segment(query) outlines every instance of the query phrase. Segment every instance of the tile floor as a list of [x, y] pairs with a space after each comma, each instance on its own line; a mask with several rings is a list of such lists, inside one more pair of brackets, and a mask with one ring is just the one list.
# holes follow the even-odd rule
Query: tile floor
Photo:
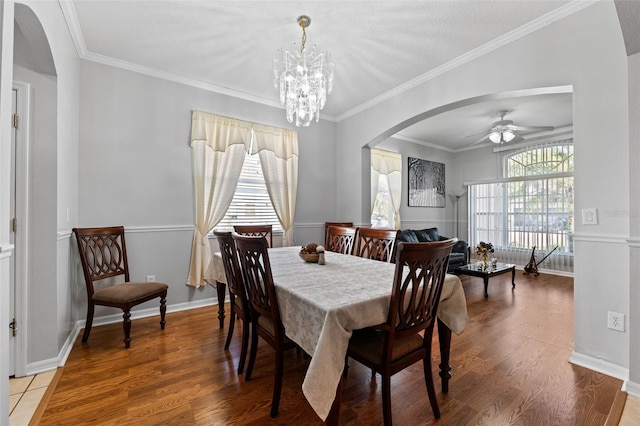
[[56, 370], [51, 371], [31, 376], [9, 379], [9, 409], [10, 413], [9, 426], [24, 426], [28, 425], [39, 404], [56, 372]]
[[640, 422], [640, 398], [628, 395], [626, 401], [619, 425], [620, 426], [637, 426]]

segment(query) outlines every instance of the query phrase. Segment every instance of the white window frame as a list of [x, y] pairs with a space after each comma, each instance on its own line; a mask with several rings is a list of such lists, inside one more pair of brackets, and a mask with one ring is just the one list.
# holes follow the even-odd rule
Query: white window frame
[[[554, 255], [563, 257], [559, 269], [573, 270], [573, 226], [574, 222], [573, 193], [573, 149], [572, 140], [567, 140], [526, 147], [516, 152], [510, 152], [504, 156], [504, 178], [497, 181], [469, 184], [469, 235], [470, 243], [474, 248], [480, 241], [491, 242], [498, 253], [513, 263], [526, 263], [534, 245], [536, 249], [537, 262], [557, 246]], [[515, 156], [523, 153], [538, 150], [551, 150], [560, 146], [572, 146], [565, 163], [559, 171], [535, 175], [523, 171], [520, 176], [509, 176], [509, 161]], [[572, 193], [564, 197], [554, 189], [568, 189]], [[537, 164], [546, 165], [551, 164], [550, 160], [542, 158]]]

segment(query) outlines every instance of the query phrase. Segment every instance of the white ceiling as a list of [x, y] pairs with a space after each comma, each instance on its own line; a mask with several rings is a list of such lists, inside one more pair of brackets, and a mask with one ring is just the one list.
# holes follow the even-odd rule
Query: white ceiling
[[[295, 18], [303, 13], [311, 17], [307, 44], [317, 44], [331, 53], [336, 67], [335, 88], [320, 116], [338, 121], [459, 63], [505, 44], [589, 5], [592, 1], [545, 0], [316, 1], [177, 1], [59, 0], [79, 53], [82, 58], [174, 80], [269, 105], [279, 106], [277, 92], [272, 83], [272, 60], [278, 48], [301, 39], [301, 31]], [[490, 128], [500, 110], [514, 111], [506, 116], [517, 125], [570, 126], [572, 122], [571, 94], [494, 100], [444, 113], [402, 131], [401, 137], [455, 151], [467, 147], [475, 140], [460, 137]]]

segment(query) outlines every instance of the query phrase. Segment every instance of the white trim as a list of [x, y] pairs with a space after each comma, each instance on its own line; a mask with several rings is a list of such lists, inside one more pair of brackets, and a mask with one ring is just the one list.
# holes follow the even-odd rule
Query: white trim
[[407, 142], [424, 146], [443, 151], [453, 153], [455, 153], [462, 150], [457, 149], [453, 149], [440, 145], [427, 142], [406, 136], [399, 133], [397, 133], [391, 138], [402, 140]]
[[[446, 63], [428, 72], [358, 106], [336, 117], [324, 115], [320, 118], [328, 121], [339, 122], [370, 108], [384, 101], [424, 83], [493, 51], [520, 39], [542, 28], [576, 13], [585, 8], [597, 2], [599, 0], [574, 0], [500, 37]], [[58, 0], [79, 57], [83, 59], [182, 84], [225, 95], [281, 109], [285, 109], [278, 101], [262, 98], [227, 88], [147, 67], [87, 51], [73, 2], [64, 0]]]
[[546, 14], [471, 51], [448, 62], [428, 72], [358, 106], [336, 117], [338, 122], [346, 119], [391, 98], [403, 93], [452, 70], [522, 38], [538, 30], [576, 13], [581, 10], [597, 2], [599, 0], [575, 0]]
[[625, 384], [625, 389], [628, 394], [637, 398], [640, 398], [640, 383], [638, 383], [627, 381]]
[[59, 5], [61, 9], [68, 28], [77, 52], [78, 56], [82, 58], [83, 56], [87, 54], [86, 44], [83, 37], [81, 29], [74, 6], [72, 1], [63, 0], [59, 0]]
[[628, 381], [629, 369], [595, 357], [590, 356], [573, 351], [568, 361], [573, 364], [619, 379], [624, 381]]
[[626, 236], [617, 235], [609, 234], [600, 234], [596, 235], [592, 234], [577, 233], [573, 235], [573, 242], [593, 242], [598, 243], [619, 244], [628, 245], [627, 241]]
[[14, 246], [12, 245], [8, 245], [0, 247], [0, 260], [11, 258], [13, 254], [14, 250]]
[[[28, 364], [26, 374], [31, 375], [52, 370], [58, 367], [65, 365], [67, 359], [80, 332], [85, 326], [86, 320], [78, 320], [66, 340], [57, 357]], [[206, 298], [208, 299], [199, 300], [171, 305], [167, 305], [167, 313], [177, 312], [187, 310], [210, 306], [217, 305], [217, 298]], [[122, 314], [104, 315], [106, 316], [95, 317], [92, 327], [122, 322]], [[155, 316], [159, 316], [158, 307], [136, 310], [131, 311], [131, 320]], [[167, 322], [167, 327], [171, 326], [170, 322]]]
[[19, 117], [19, 124], [16, 131], [15, 184], [15, 216], [17, 220], [15, 239], [15, 254], [14, 283], [9, 283], [15, 287], [14, 299], [15, 309], [14, 314], [19, 330], [15, 337], [15, 354], [14, 359], [15, 375], [21, 377], [26, 374], [28, 353], [27, 344], [28, 340], [29, 320], [28, 304], [29, 296], [29, 267], [28, 263], [29, 225], [29, 166], [31, 107], [31, 86], [27, 83], [14, 81], [12, 87], [17, 91], [17, 113]]
[[626, 242], [629, 247], [636, 248], [640, 248], [640, 238], [634, 237], [635, 238], [630, 238], [626, 239]]

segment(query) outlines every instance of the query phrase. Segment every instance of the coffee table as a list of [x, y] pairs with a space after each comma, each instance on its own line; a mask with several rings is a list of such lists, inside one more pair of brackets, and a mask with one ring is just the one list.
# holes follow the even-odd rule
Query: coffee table
[[507, 264], [498, 262], [495, 266], [489, 266], [485, 268], [479, 266], [475, 263], [471, 263], [457, 268], [454, 271], [455, 274], [479, 277], [483, 278], [484, 282], [484, 296], [488, 298], [488, 283], [490, 277], [506, 273], [510, 271], [512, 274], [512, 288], [515, 288], [515, 264]]

